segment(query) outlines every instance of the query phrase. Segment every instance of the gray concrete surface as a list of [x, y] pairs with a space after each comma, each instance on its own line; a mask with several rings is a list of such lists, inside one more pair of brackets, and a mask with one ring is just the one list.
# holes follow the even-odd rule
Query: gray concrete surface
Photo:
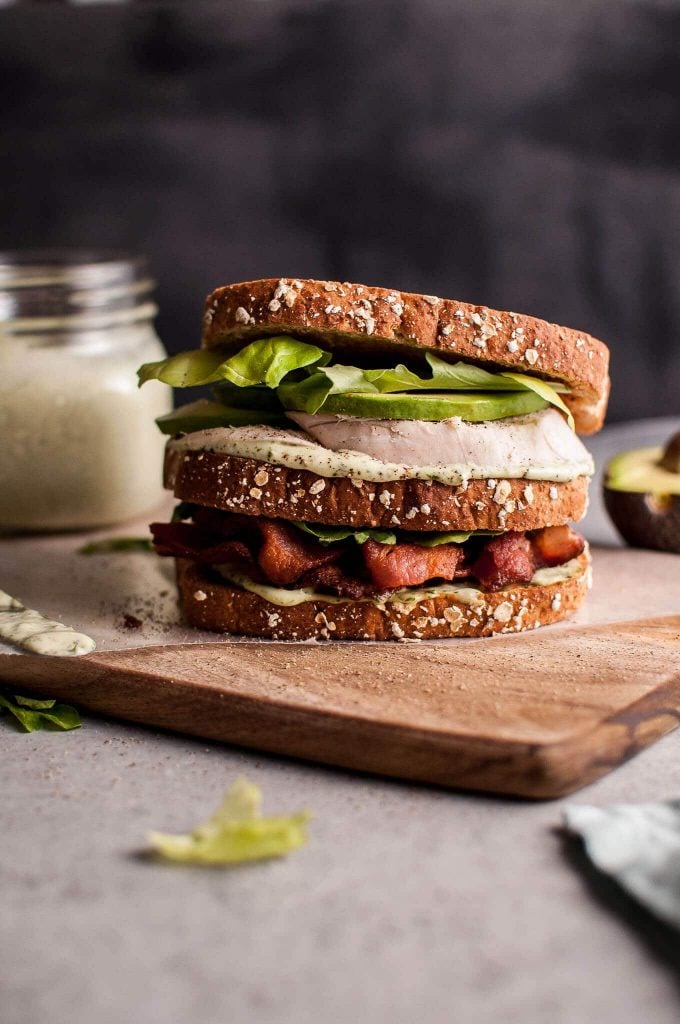
[[[680, 1017], [678, 974], [652, 951], [634, 925], [593, 898], [582, 874], [572, 866], [557, 830], [564, 801], [535, 804], [440, 791], [309, 766], [116, 723], [87, 719], [79, 732], [23, 735], [0, 722], [0, 1013], [1, 1024], [242, 1024], [420, 1024], [521, 1022], [525, 1024], [626, 1024], [643, 1020], [670, 1024]], [[228, 871], [159, 865], [141, 857], [146, 829], [186, 830], [211, 811], [234, 776], [243, 773], [264, 788], [266, 810], [311, 809], [310, 845], [286, 859]], [[660, 799], [680, 796], [680, 731], [569, 800], [598, 803]], [[588, 533], [600, 542], [608, 535], [594, 503]], [[630, 440], [616, 427], [610, 443], [624, 448]], [[591, 447], [602, 457], [609, 443], [606, 436]]]

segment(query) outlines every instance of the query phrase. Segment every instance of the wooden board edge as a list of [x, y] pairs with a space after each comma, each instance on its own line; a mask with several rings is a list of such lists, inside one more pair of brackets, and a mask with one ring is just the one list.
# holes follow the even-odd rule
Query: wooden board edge
[[[482, 791], [535, 799], [554, 799], [576, 791], [617, 767], [679, 724], [680, 715], [680, 671], [650, 693], [587, 730], [565, 741], [541, 744], [473, 738], [373, 721], [349, 714], [328, 715], [313, 708], [304, 708], [282, 701], [263, 702], [255, 697], [197, 686], [186, 680], [169, 682], [153, 670], [153, 656], [149, 668], [131, 675], [128, 667], [118, 668], [103, 656], [79, 659], [79, 679], [73, 679], [71, 659], [22, 658], [19, 665], [15, 656], [0, 656], [0, 681], [36, 693], [57, 685], [59, 699], [72, 701], [83, 710], [144, 725], [275, 754], [367, 773], [458, 789]], [[160, 697], [149, 706], [139, 682], [151, 678]], [[190, 722], [188, 727], [179, 729], [176, 721]], [[93, 682], [103, 682], [106, 686], [93, 689]]]

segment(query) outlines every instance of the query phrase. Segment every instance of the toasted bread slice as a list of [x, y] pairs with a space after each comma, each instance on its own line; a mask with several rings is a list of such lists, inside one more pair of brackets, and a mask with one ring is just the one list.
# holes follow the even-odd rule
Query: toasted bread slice
[[337, 640], [380, 640], [409, 639], [420, 640], [455, 637], [483, 637], [498, 633], [515, 633], [560, 621], [577, 609], [583, 601], [590, 582], [588, 549], [575, 560], [575, 573], [570, 578], [554, 583], [511, 586], [493, 593], [468, 587], [457, 592], [418, 597], [426, 592], [413, 589], [412, 600], [332, 600], [321, 597], [292, 606], [277, 605], [257, 594], [230, 584], [220, 578], [216, 572], [186, 560], [176, 560], [179, 591], [185, 617], [189, 624], [200, 629], [280, 640], [332, 639]]
[[323, 347], [336, 352], [338, 359], [391, 365], [402, 359], [418, 360], [427, 350], [449, 361], [465, 360], [492, 370], [519, 372], [566, 384], [572, 390], [564, 397], [572, 412], [578, 433], [591, 434], [601, 428], [609, 395], [608, 349], [602, 342], [584, 333], [528, 316], [447, 299], [349, 283], [290, 279], [267, 279], [219, 287], [207, 297], [204, 316], [202, 347], [232, 352], [249, 340], [268, 334], [289, 333], [318, 341]]
[[164, 482], [179, 500], [245, 514], [356, 527], [399, 528], [412, 531], [455, 530], [531, 530], [580, 520], [586, 512], [589, 477], [583, 475], [564, 483], [518, 479], [496, 480], [470, 480], [466, 487], [454, 487], [431, 481], [412, 479], [376, 483], [349, 477], [323, 477], [311, 472], [204, 450], [183, 450], [170, 442], [166, 451]]

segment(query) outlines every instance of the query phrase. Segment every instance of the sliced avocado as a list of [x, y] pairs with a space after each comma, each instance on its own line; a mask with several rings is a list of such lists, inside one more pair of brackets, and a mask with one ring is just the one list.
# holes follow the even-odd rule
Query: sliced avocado
[[172, 435], [180, 433], [187, 433], [219, 426], [240, 426], [258, 424], [277, 425], [290, 425], [281, 414], [264, 409], [250, 409], [236, 408], [202, 399], [180, 407], [172, 412], [157, 418], [155, 422], [164, 434]]
[[609, 462], [605, 470], [605, 487], [610, 490], [636, 493], [662, 495], [680, 495], [680, 473], [663, 468], [661, 461], [664, 456], [664, 448], [660, 446], [639, 449], [620, 453]]
[[509, 392], [498, 392], [377, 393], [350, 393], [328, 396], [319, 411], [343, 415], [381, 419], [439, 420], [456, 417], [472, 422], [494, 420], [529, 413], [546, 408], [549, 403], [533, 392]]
[[613, 458], [606, 467], [603, 492], [606, 508], [614, 524], [623, 538], [631, 545], [680, 554], [680, 434], [670, 439], [666, 447], [650, 447], [621, 453]]

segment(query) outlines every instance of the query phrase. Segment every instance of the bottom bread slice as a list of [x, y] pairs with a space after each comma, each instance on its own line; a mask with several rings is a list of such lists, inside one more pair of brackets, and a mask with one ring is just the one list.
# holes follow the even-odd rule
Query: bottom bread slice
[[[416, 640], [452, 637], [483, 637], [498, 633], [516, 633], [563, 620], [580, 606], [590, 585], [590, 556], [587, 548], [582, 554], [564, 566], [538, 571], [530, 584], [513, 585], [491, 593], [463, 583], [426, 586], [401, 590], [385, 599], [369, 598], [354, 600], [315, 595], [296, 604], [280, 604], [224, 579], [215, 571], [188, 560], [176, 559], [178, 585], [184, 615], [190, 625], [205, 630], [280, 640], [332, 639], [337, 640]], [[258, 587], [271, 595], [276, 597], [276, 588]]]

